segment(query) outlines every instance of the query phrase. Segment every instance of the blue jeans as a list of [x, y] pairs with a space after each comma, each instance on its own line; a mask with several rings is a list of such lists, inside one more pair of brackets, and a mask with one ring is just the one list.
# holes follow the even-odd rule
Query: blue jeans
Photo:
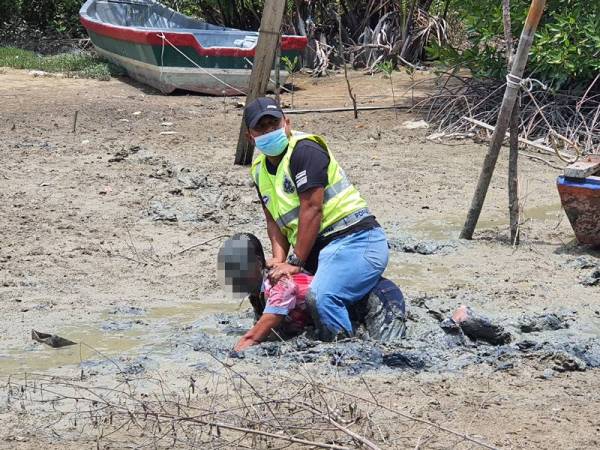
[[348, 309], [350, 305], [359, 301], [368, 294], [377, 284], [387, 265], [389, 253], [388, 244], [385, 234], [381, 228], [376, 228], [362, 231], [339, 238], [328, 244], [320, 253], [317, 271], [310, 287], [311, 296], [316, 303], [315, 307], [321, 327], [328, 330], [331, 338], [342, 332], [352, 335], [353, 331]]

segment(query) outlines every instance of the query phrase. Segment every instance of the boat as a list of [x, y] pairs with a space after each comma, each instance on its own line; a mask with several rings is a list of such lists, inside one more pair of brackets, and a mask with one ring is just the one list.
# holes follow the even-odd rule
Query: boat
[[564, 170], [564, 174], [557, 179], [557, 186], [563, 208], [575, 233], [576, 238], [579, 243], [600, 246], [600, 175], [600, 155], [589, 155], [582, 160], [568, 166]]
[[[110, 61], [124, 69], [130, 77], [166, 93], [179, 89], [220, 96], [243, 95], [247, 92], [254, 54], [259, 33], [214, 25], [182, 14], [153, 0], [87, 0], [80, 9], [80, 21], [85, 28], [97, 52]], [[283, 35], [281, 39], [281, 55], [292, 59], [303, 51], [307, 44], [307, 37]], [[279, 82], [284, 83], [288, 74], [282, 64]], [[273, 70], [269, 89], [274, 90], [275, 70]]]

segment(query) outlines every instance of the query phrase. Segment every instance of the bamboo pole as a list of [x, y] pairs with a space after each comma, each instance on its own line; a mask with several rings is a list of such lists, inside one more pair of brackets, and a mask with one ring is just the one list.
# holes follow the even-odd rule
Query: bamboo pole
[[[286, 5], [286, 0], [265, 0], [261, 21], [258, 40], [255, 50], [255, 56], [249, 83], [249, 89], [246, 98], [246, 104], [248, 104], [258, 97], [265, 95], [270, 78], [271, 71], [273, 67], [277, 45], [280, 38], [280, 32]], [[246, 134], [247, 130], [244, 120], [242, 120], [235, 158], [235, 164], [240, 165], [249, 165], [252, 161], [254, 147], [247, 139]]]
[[489, 148], [485, 158], [464, 226], [459, 237], [463, 239], [472, 239], [474, 230], [478, 221], [498, 157], [499, 153], [512, 113], [520, 86], [517, 82], [523, 75], [527, 61], [529, 50], [533, 41], [535, 31], [542, 15], [546, 0], [532, 0], [528, 15], [521, 35], [517, 51], [512, 66], [507, 85], [498, 118]]

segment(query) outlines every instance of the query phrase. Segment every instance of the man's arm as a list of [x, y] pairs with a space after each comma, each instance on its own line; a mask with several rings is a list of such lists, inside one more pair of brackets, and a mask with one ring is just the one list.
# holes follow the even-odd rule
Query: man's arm
[[297, 241], [294, 250], [296, 254], [301, 260], [306, 261], [310, 254], [319, 232], [323, 214], [324, 188], [319, 187], [315, 187], [299, 194], [300, 204], [299, 220]]
[[286, 260], [289, 250], [289, 244], [286, 237], [283, 234], [265, 206], [263, 204], [263, 209], [267, 223], [267, 233], [271, 243], [273, 259], [266, 265], [271, 266], [273, 262], [280, 263], [284, 262]]
[[[301, 260], [306, 261], [312, 250], [320, 229], [323, 212], [324, 188], [316, 187], [303, 192], [299, 193], [300, 205], [298, 231], [297, 241], [294, 250], [295, 253]], [[300, 272], [301, 268], [284, 262], [282, 263], [275, 263], [269, 276], [272, 282], [277, 282], [281, 277], [286, 275], [290, 276]]]
[[268, 313], [264, 313], [257, 322], [239, 341], [233, 349], [238, 352], [242, 351], [251, 346], [256, 345], [265, 340], [273, 329], [279, 326], [284, 316], [282, 315]]

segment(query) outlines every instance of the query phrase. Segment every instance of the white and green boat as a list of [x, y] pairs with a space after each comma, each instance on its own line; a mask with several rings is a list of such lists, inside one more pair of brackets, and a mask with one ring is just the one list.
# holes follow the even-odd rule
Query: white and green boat
[[[166, 93], [179, 89], [214, 95], [241, 95], [247, 91], [251, 68], [259, 32], [241, 30], [213, 25], [181, 14], [153, 0], [87, 0], [80, 10], [80, 19], [98, 53], [125, 69], [130, 77]], [[306, 47], [307, 39], [301, 36], [282, 36], [281, 47], [283, 56], [295, 57]], [[279, 71], [282, 85], [288, 74], [283, 68]]]

